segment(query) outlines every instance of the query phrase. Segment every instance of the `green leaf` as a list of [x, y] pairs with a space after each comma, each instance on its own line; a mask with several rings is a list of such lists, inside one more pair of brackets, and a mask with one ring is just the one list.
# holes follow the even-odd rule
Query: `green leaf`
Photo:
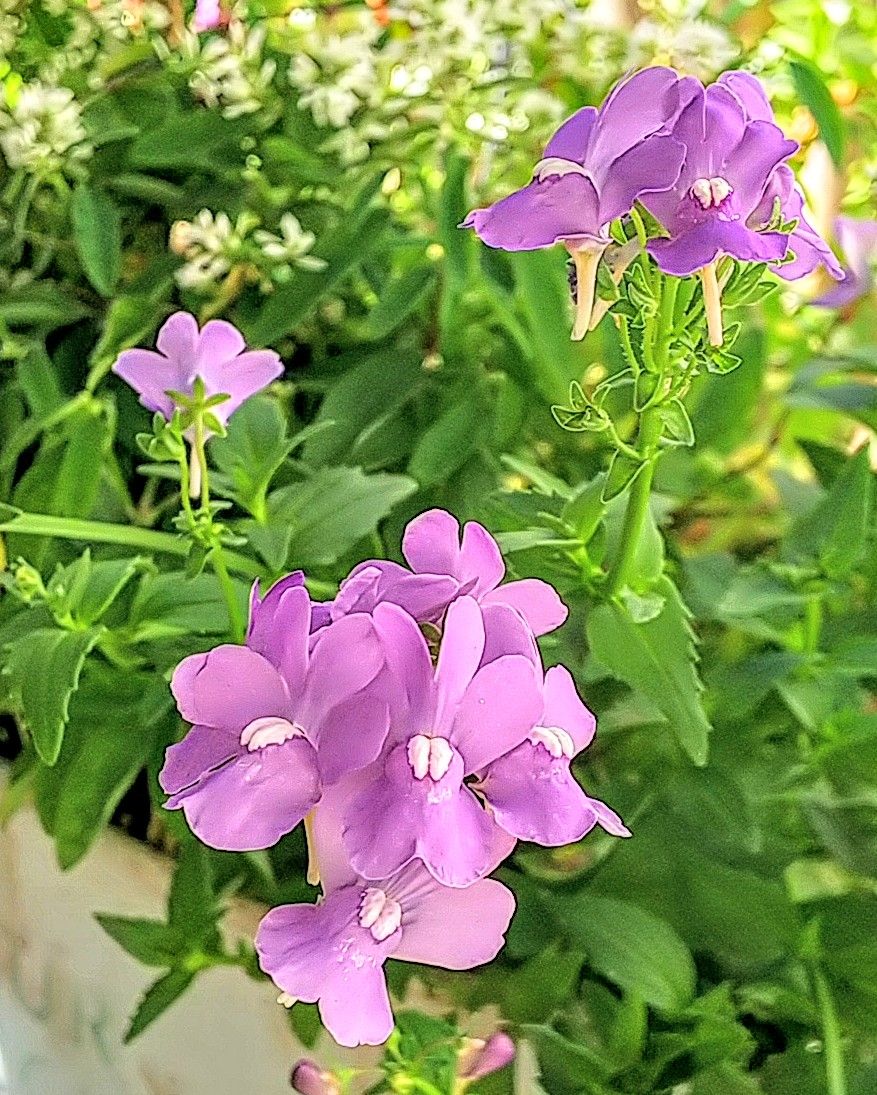
[[615, 602], [599, 606], [591, 613], [587, 627], [589, 643], [596, 658], [618, 678], [653, 701], [665, 716], [683, 748], [697, 765], [706, 764], [710, 726], [701, 702], [703, 687], [697, 672], [697, 656], [687, 608], [674, 584], [665, 576], [656, 583], [653, 592], [666, 599], [659, 615], [645, 623], [636, 624], [623, 606]]
[[157, 921], [133, 918], [127, 918], [104, 914], [96, 914], [95, 918], [101, 926], [125, 951], [144, 964], [149, 966], [168, 967], [172, 966], [178, 954], [177, 937], [167, 924]]
[[230, 481], [235, 501], [258, 519], [265, 517], [266, 493], [273, 476], [290, 452], [294, 443], [287, 435], [286, 419], [276, 400], [264, 397], [247, 400], [230, 421], [227, 436], [213, 441], [210, 449], [214, 463]]
[[121, 218], [117, 207], [110, 197], [101, 191], [82, 182], [74, 191], [70, 206], [74, 238], [87, 278], [102, 296], [111, 297], [121, 272], [122, 248]]
[[184, 940], [189, 951], [215, 947], [220, 942], [215, 925], [220, 912], [220, 906], [214, 891], [214, 884], [208, 850], [202, 845], [192, 840], [183, 845], [172, 881], [168, 904], [168, 923]]
[[865, 549], [869, 530], [873, 488], [873, 479], [869, 461], [868, 446], [864, 446], [846, 465], [816, 507], [797, 522], [789, 535], [785, 548], [787, 557], [794, 559], [816, 557], [827, 575], [833, 578], [842, 578], [848, 576]]
[[810, 111], [819, 127], [820, 135], [837, 167], [842, 169], [844, 162], [845, 132], [843, 119], [820, 72], [814, 65], [802, 59], [790, 61], [791, 73], [799, 99]]
[[674, 398], [660, 406], [658, 413], [663, 425], [665, 436], [671, 443], [689, 447], [695, 443], [695, 436], [693, 426], [683, 403], [678, 399]]
[[34, 327], [49, 331], [71, 324], [88, 314], [88, 310], [79, 302], [67, 294], [58, 283], [47, 280], [26, 283], [18, 288], [5, 289], [0, 299], [0, 321], [12, 327]]
[[126, 1045], [139, 1035], [182, 995], [194, 980], [195, 972], [184, 967], [178, 967], [170, 971], [153, 984], [146, 992], [140, 1001], [131, 1020], [124, 1038]]
[[361, 338], [366, 341], [378, 341], [387, 337], [412, 315], [431, 292], [436, 280], [435, 264], [428, 261], [417, 262], [388, 283], [360, 329]]
[[601, 500], [607, 503], [625, 491], [633, 482], [645, 466], [642, 461], [635, 460], [618, 450], [613, 456], [610, 465], [608, 474], [602, 489]]
[[406, 471], [423, 487], [431, 486], [446, 479], [465, 463], [477, 447], [486, 416], [478, 398], [469, 398], [446, 409], [421, 437], [412, 454]]
[[90, 564], [85, 581], [74, 603], [69, 606], [73, 618], [78, 625], [87, 627], [99, 621], [134, 577], [148, 567], [149, 563], [144, 557], [134, 556], [126, 559], [102, 560]]
[[372, 532], [397, 504], [412, 494], [416, 488], [414, 481], [406, 476], [383, 474], [366, 475], [358, 468], [337, 467], [319, 470], [306, 480], [275, 492], [269, 499], [269, 521], [267, 527], [249, 523], [244, 527], [252, 543], [273, 569], [280, 570], [288, 563], [296, 567], [331, 564], [345, 554], [358, 540]]
[[77, 688], [86, 657], [101, 637], [101, 627], [78, 631], [45, 628], [33, 631], [9, 646], [4, 671], [11, 678], [10, 687], [19, 704], [22, 723], [32, 737], [36, 750], [45, 764], [54, 765], [58, 757], [69, 712], [70, 698]]
[[241, 141], [252, 128], [252, 122], [246, 118], [227, 119], [217, 110], [190, 110], [173, 117], [144, 133], [132, 143], [130, 150], [130, 164], [136, 168], [178, 171], [202, 171], [220, 175], [229, 172], [235, 172], [244, 159]]
[[645, 1002], [658, 1009], [672, 1012], [683, 1008], [693, 997], [695, 982], [695, 968], [689, 950], [669, 925], [638, 906], [625, 901], [589, 894], [579, 893], [558, 902], [559, 919], [562, 927], [575, 945], [584, 948], [590, 965], [601, 974], [627, 991], [638, 994]]
[[215, 574], [202, 574], [195, 578], [189, 578], [180, 570], [163, 574], [147, 575], [140, 584], [132, 602], [128, 620], [131, 642], [146, 642], [161, 639], [172, 639], [182, 635], [224, 635], [228, 629], [228, 611], [219, 581]]

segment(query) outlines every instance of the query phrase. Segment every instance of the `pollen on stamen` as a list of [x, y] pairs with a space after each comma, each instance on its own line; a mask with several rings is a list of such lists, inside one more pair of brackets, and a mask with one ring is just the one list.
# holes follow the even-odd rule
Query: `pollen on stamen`
[[727, 180], [721, 177], [714, 177], [710, 178], [699, 178], [691, 186], [690, 193], [704, 209], [717, 208], [733, 192], [733, 188]]
[[380, 942], [386, 939], [399, 929], [401, 922], [401, 907], [398, 901], [386, 894], [382, 889], [370, 888], [363, 892], [359, 913], [359, 922], [362, 927], [368, 929], [375, 940]]
[[407, 753], [408, 759], [416, 779], [421, 780], [428, 776], [435, 782], [440, 781], [446, 774], [450, 767], [454, 753], [453, 748], [444, 737], [431, 737], [421, 734], [413, 736], [408, 742]]
[[242, 746], [251, 752], [264, 748], [269, 745], [279, 745], [295, 737], [304, 736], [304, 731], [299, 727], [283, 718], [272, 716], [266, 716], [252, 721], [242, 731], [240, 741]]

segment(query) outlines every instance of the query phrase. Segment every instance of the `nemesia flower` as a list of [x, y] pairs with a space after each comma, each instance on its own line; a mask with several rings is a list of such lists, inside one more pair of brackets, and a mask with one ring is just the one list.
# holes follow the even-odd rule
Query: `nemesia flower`
[[[485, 878], [462, 890], [440, 885], [419, 863], [412, 863], [389, 879], [365, 879], [350, 868], [340, 854], [337, 826], [325, 820], [333, 814], [329, 809], [314, 826], [325, 898], [318, 904], [285, 905], [272, 909], [262, 920], [255, 939], [260, 965], [289, 999], [318, 1003], [322, 1022], [340, 1045], [381, 1044], [389, 1037], [394, 1023], [382, 965], [388, 957], [460, 971], [492, 961], [501, 948], [515, 905], [512, 893], [499, 882]], [[498, 858], [487, 866], [496, 867]]]
[[[716, 260], [726, 254], [743, 261], [774, 263], [784, 258], [789, 245], [788, 235], [775, 231], [757, 231], [747, 226], [747, 220], [758, 207], [773, 171], [799, 147], [786, 138], [777, 126], [762, 117], [752, 118], [747, 109], [749, 99], [755, 101], [750, 83], [724, 80], [704, 89], [699, 85], [672, 128], [673, 136], [685, 146], [685, 157], [681, 172], [670, 190], [644, 195], [642, 201], [668, 232], [670, 237], [650, 240], [647, 248], [664, 272], [681, 277], [700, 271], [704, 287], [710, 342], [717, 346], [722, 344], [722, 324]], [[743, 86], [747, 102], [738, 87]]]
[[377, 756], [387, 731], [386, 703], [363, 692], [380, 671], [385, 660], [370, 616], [352, 613], [311, 639], [311, 604], [300, 573], [277, 582], [262, 600], [254, 589], [246, 646], [221, 645], [207, 653], [189, 656], [176, 668], [171, 686], [182, 717], [194, 725], [182, 741], [170, 747], [158, 781], [169, 796], [168, 809], [182, 808], [191, 829], [205, 844], [224, 850], [254, 850], [268, 847], [294, 828], [320, 800], [323, 785], [335, 782], [352, 769], [366, 765]]
[[170, 421], [176, 407], [170, 391], [192, 395], [196, 378], [203, 380], [207, 397], [224, 393], [230, 397], [210, 409], [223, 426], [235, 411], [249, 398], [281, 375], [283, 367], [278, 354], [271, 350], [247, 350], [243, 336], [232, 324], [222, 320], [211, 320], [199, 330], [195, 317], [186, 312], [176, 312], [164, 323], [157, 336], [157, 350], [132, 349], [121, 352], [112, 369], [137, 392], [143, 406]]
[[579, 840], [597, 824], [613, 835], [625, 837], [631, 834], [616, 813], [603, 803], [586, 795], [570, 772], [570, 761], [591, 743], [596, 729], [594, 716], [579, 699], [570, 673], [561, 665], [547, 670], [544, 685], [544, 707], [541, 717], [523, 742], [487, 766], [476, 785], [500, 827], [520, 839], [550, 846], [558, 846]]
[[405, 703], [392, 705], [390, 729], [379, 760], [360, 774], [343, 812], [345, 846], [353, 869], [366, 878], [386, 878], [419, 858], [437, 881], [452, 887], [466, 887], [488, 872], [503, 833], [463, 780], [522, 743], [542, 713], [541, 679], [531, 659], [519, 654], [504, 655], [482, 666], [486, 632], [481, 608], [470, 595], [454, 601], [447, 610], [435, 671], [426, 641], [415, 620], [396, 605], [379, 603], [371, 617], [385, 647], [389, 671], [396, 676]]
[[842, 217], [838, 217], [835, 222], [835, 235], [845, 260], [843, 271], [845, 275], [843, 282], [812, 302], [817, 305], [829, 308], [845, 308], [869, 293], [874, 283], [871, 266], [877, 254], [877, 221]]
[[530, 184], [487, 208], [472, 211], [461, 226], [472, 227], [487, 245], [508, 250], [529, 250], [563, 243], [573, 256], [577, 275], [576, 316], [572, 339], [582, 339], [590, 324], [599, 259], [610, 240], [607, 229], [611, 221], [629, 211], [640, 196], [670, 189], [678, 177], [685, 149], [667, 130], [692, 93], [696, 80], [679, 77], [672, 69], [655, 67], [644, 70], [617, 85], [599, 109], [584, 107], [561, 126], [548, 143]]
[[336, 616], [352, 610], [371, 611], [380, 601], [389, 601], [400, 605], [420, 622], [435, 622], [452, 599], [458, 596], [472, 596], [484, 607], [503, 604], [514, 608], [537, 636], [552, 631], [564, 622], [568, 610], [551, 585], [539, 579], [526, 579], [500, 584], [505, 576], [505, 565], [497, 542], [482, 525], [472, 521], [465, 525], [461, 536], [459, 522], [445, 510], [433, 509], [420, 514], [407, 525], [403, 538], [402, 552], [411, 570], [385, 560], [372, 560], [359, 564], [341, 586], [332, 611]]

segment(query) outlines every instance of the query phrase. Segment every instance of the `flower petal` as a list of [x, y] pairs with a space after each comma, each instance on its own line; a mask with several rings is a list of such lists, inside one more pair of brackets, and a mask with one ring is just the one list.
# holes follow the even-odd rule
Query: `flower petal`
[[242, 751], [226, 766], [206, 776], [192, 788], [172, 797], [166, 805], [170, 810], [182, 807], [189, 825], [196, 836], [211, 847], [229, 851], [246, 851], [270, 847], [295, 827], [320, 799], [320, 783], [315, 749], [305, 739], [298, 737], [278, 745], [268, 745], [251, 753]]
[[595, 107], [586, 106], [580, 109], [562, 124], [555, 132], [546, 146], [543, 155], [543, 159], [556, 158], [564, 159], [583, 164], [589, 138], [598, 113]]
[[435, 882], [430, 885], [423, 880], [418, 900], [403, 905], [402, 939], [393, 957], [401, 960], [437, 966], [454, 970], [469, 969], [490, 961], [497, 955], [504, 943], [504, 937], [515, 908], [514, 895], [498, 881], [483, 879], [464, 889], [441, 886]]
[[789, 246], [788, 236], [777, 232], [755, 232], [739, 222], [730, 222], [711, 217], [676, 237], [669, 239], [654, 239], [649, 241], [648, 249], [664, 272], [678, 276], [688, 276], [714, 260], [721, 254], [729, 254], [741, 260], [768, 263], [776, 262], [784, 256]]
[[430, 713], [433, 689], [433, 667], [428, 645], [416, 621], [400, 607], [389, 603], [382, 603], [377, 606], [373, 614], [374, 626], [380, 638], [389, 671], [394, 680], [396, 690], [404, 697], [409, 719], [405, 720], [400, 712], [398, 729], [404, 730], [406, 726], [427, 718]]
[[771, 105], [759, 80], [747, 72], [737, 70], [723, 73], [719, 78], [718, 83], [727, 87], [735, 96], [742, 105], [748, 120], [760, 120], [774, 123], [775, 119]]
[[[482, 615], [485, 631], [485, 644], [479, 668], [506, 655], [520, 655], [527, 658], [541, 674], [541, 658], [532, 629], [518, 610], [507, 604], [494, 602], [490, 594], [482, 603]], [[507, 585], [494, 592], [499, 593], [501, 589], [508, 589]]]
[[185, 367], [190, 376], [194, 374], [199, 334], [198, 325], [194, 316], [185, 312], [176, 312], [169, 317], [158, 332], [156, 343], [158, 351], [178, 364]]
[[645, 194], [669, 190], [677, 180], [685, 157], [685, 147], [671, 135], [655, 135], [644, 140], [618, 157], [608, 172], [599, 192], [599, 215], [601, 223], [605, 224], [630, 211], [638, 197]]
[[175, 362], [154, 351], [141, 349], [130, 349], [121, 353], [111, 369], [139, 394], [141, 404], [151, 411], [160, 413], [167, 421], [171, 419], [174, 409], [173, 399], [164, 393], [170, 390], [185, 390], [188, 385], [188, 378]]
[[458, 521], [449, 513], [440, 509], [431, 509], [414, 518], [406, 527], [402, 541], [402, 553], [412, 570], [421, 573], [456, 575], [460, 551], [460, 534]]
[[563, 624], [568, 614], [568, 610], [552, 585], [539, 579], [530, 578], [507, 583], [489, 592], [481, 601], [485, 604], [506, 604], [517, 610], [526, 621], [536, 636], [543, 635], [554, 630]]
[[193, 785], [205, 774], [221, 766], [237, 755], [240, 750], [240, 733], [236, 731], [221, 730], [211, 727], [195, 725], [180, 742], [170, 746], [166, 751], [164, 764], [158, 777], [161, 788], [169, 795], [174, 795]]
[[434, 728], [440, 731], [449, 729], [459, 705], [479, 666], [485, 643], [484, 625], [480, 606], [473, 598], [468, 596], [457, 599], [449, 606], [445, 618], [435, 675], [436, 710]]
[[519, 655], [507, 655], [480, 668], [459, 705], [449, 739], [464, 758], [466, 775], [476, 772], [520, 743], [539, 720], [543, 705], [541, 682], [531, 661]]
[[603, 103], [588, 148], [587, 163], [595, 165], [595, 170], [607, 170], [618, 157], [648, 136], [670, 125], [679, 106], [680, 78], [673, 69], [653, 65], [618, 83]]
[[796, 151], [798, 147], [797, 142], [788, 140], [777, 126], [765, 121], [755, 121], [748, 124], [741, 139], [727, 157], [724, 166], [725, 176], [734, 188], [735, 206], [745, 220], [758, 205], [768, 180], [775, 168]]
[[505, 574], [505, 564], [497, 542], [485, 528], [476, 522], [469, 522], [464, 526], [459, 563], [459, 570], [454, 574], [467, 587], [467, 591], [477, 598], [488, 592], [501, 582]]
[[299, 572], [275, 583], [261, 600], [252, 604], [247, 640], [248, 647], [266, 658], [281, 674], [286, 682], [290, 695], [297, 696], [303, 687], [308, 665], [308, 654], [311, 624], [311, 601]]
[[561, 728], [570, 734], [577, 754], [585, 749], [592, 741], [596, 730], [596, 718], [578, 696], [573, 678], [569, 671], [563, 666], [554, 666], [546, 672], [544, 686], [544, 709], [540, 724], [547, 727]]
[[317, 633], [311, 650], [305, 689], [301, 699], [301, 707], [305, 718], [317, 725], [323, 713], [351, 699], [372, 681], [384, 665], [384, 649], [371, 617], [363, 613], [356, 613], [341, 618]]
[[563, 240], [584, 237], [604, 242], [597, 192], [591, 180], [576, 172], [560, 176], [549, 176], [544, 181], [532, 183], [487, 208], [474, 210], [463, 223], [463, 227], [472, 227], [487, 246], [513, 251], [543, 248]]
[[230, 395], [229, 399], [213, 408], [213, 412], [221, 422], [226, 422], [232, 413], [240, 407], [244, 401], [282, 375], [284, 367], [277, 353], [270, 350], [250, 350], [228, 361], [205, 363], [200, 370], [208, 396], [224, 393]]
[[241, 732], [247, 724], [258, 718], [268, 716], [289, 717], [291, 713], [289, 696], [283, 679], [267, 659], [245, 647], [225, 644], [215, 648], [210, 652], [186, 658], [176, 669], [170, 684], [181, 714], [188, 722]]
[[321, 775], [324, 783], [333, 784], [347, 774], [364, 768], [377, 758], [386, 740], [390, 721], [390, 709], [385, 699], [379, 695], [370, 695], [367, 690], [332, 708], [320, 721], [316, 737]]
[[200, 331], [196, 356], [198, 370], [208, 369], [237, 357], [246, 349], [245, 341], [240, 331], [232, 324], [223, 320], [214, 319], [207, 322]]

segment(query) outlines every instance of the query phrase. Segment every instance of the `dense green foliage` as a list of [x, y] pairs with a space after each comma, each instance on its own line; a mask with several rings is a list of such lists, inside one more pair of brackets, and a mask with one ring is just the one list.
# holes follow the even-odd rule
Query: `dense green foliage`
[[[108, 372], [121, 348], [152, 344], [157, 326], [175, 307], [234, 320], [253, 346], [276, 347], [287, 366], [283, 379], [244, 407], [208, 449], [226, 560], [242, 610], [250, 582], [305, 568], [314, 597], [329, 598], [352, 563], [369, 556], [396, 558], [404, 522], [433, 504], [484, 522], [500, 539], [511, 573], [550, 578], [571, 608], [568, 624], [542, 642], [546, 665], [563, 659], [599, 720], [597, 742], [577, 768], [584, 787], [620, 810], [635, 836], [624, 843], [598, 834], [558, 852], [524, 845], [501, 873], [519, 901], [505, 954], [475, 975], [415, 971], [452, 1011], [495, 1005], [519, 1038], [519, 1091], [563, 1095], [868, 1095], [877, 1089], [877, 582], [872, 464], [877, 398], [873, 297], [839, 314], [809, 306], [801, 286], [740, 291], [734, 354], [702, 362], [663, 423], [666, 445], [622, 592], [607, 588], [634, 476], [584, 402], [627, 366], [616, 328], [608, 318], [580, 345], [569, 342], [569, 291], [562, 252], [493, 253], [456, 227], [468, 210], [525, 180], [553, 121], [537, 110], [519, 133], [487, 134], [497, 88], [457, 55], [441, 58], [447, 81], [402, 110], [385, 89], [362, 99], [346, 123], [366, 150], [351, 156], [337, 127], [291, 90], [283, 63], [302, 49], [279, 2], [248, 5], [268, 65], [252, 76], [252, 103], [203, 94], [208, 66], [160, 21], [118, 34], [102, 24], [80, 48], [84, 65], [62, 65], [84, 5], [0, 3], [1, 138], [12, 131], [22, 82], [69, 86], [75, 94], [70, 144], [29, 159], [5, 143], [0, 165], [0, 704], [9, 714], [11, 777], [0, 816], [32, 800], [66, 870], [84, 857], [123, 799], [159, 844], [182, 853], [166, 925], [100, 917], [114, 940], [161, 973], [131, 1023], [134, 1036], [212, 965], [230, 962], [259, 977], [251, 950], [226, 951], [215, 925], [232, 890], [271, 903], [309, 899], [300, 831], [265, 853], [237, 855], [199, 851], [155, 783], [165, 747], [183, 733], [166, 682], [180, 657], [229, 639], [230, 614], [206, 544], [178, 532], [179, 468], [133, 393]], [[866, 217], [877, 163], [877, 16], [871, 4], [775, 2], [713, 4], [715, 66], [704, 45], [698, 74], [748, 62], [764, 73], [785, 126], [803, 143], [804, 185], [829, 222], [846, 185], [845, 209]], [[582, 25], [572, 46], [560, 37], [557, 0], [534, 30], [500, 25], [484, 33], [525, 40], [526, 67], [505, 77], [515, 97], [535, 89], [561, 113], [598, 98], [631, 62], [630, 29]], [[397, 1092], [415, 1075], [448, 1095], [455, 1030], [405, 1012], [387, 1060]], [[610, 383], [599, 406], [622, 442], [636, 435], [638, 392]], [[693, 23], [668, 3], [641, 63], [674, 55]], [[229, 216], [226, 243], [207, 261], [190, 240], [202, 209]], [[357, 4], [307, 29], [312, 37], [361, 33]], [[269, 249], [290, 210], [299, 218], [287, 262]], [[313, 1010], [299, 1004], [290, 1020], [303, 1039], [314, 1034]], [[511, 1069], [476, 1084], [483, 1092], [511, 1091]], [[389, 55], [393, 24], [361, 48]], [[392, 970], [401, 997], [411, 968]]]

